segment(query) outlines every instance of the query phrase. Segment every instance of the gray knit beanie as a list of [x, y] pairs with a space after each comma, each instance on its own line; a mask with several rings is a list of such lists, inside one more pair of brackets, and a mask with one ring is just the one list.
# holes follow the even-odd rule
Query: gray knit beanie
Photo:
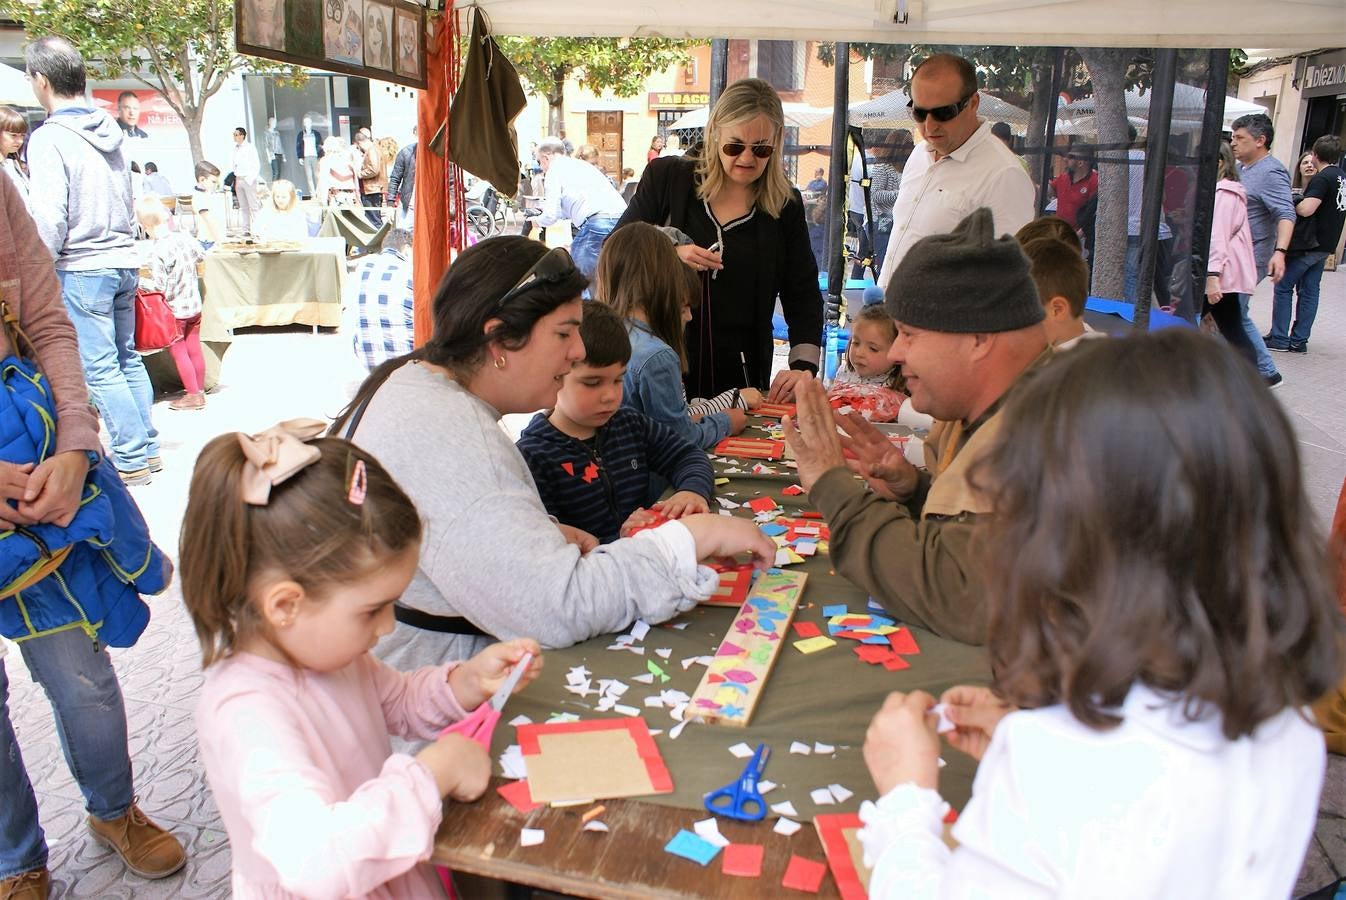
[[991, 209], [983, 207], [970, 214], [950, 233], [927, 236], [913, 244], [896, 268], [885, 295], [886, 310], [897, 322], [921, 329], [952, 333], [993, 333], [1022, 329], [1043, 321], [1046, 315], [1030, 272], [1030, 263], [1012, 235], [996, 237]]

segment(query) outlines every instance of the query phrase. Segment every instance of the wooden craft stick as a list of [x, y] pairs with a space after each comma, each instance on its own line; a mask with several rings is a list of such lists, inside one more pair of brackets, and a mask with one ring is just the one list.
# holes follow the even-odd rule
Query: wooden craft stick
[[691, 699], [686, 716], [706, 723], [743, 727], [747, 726], [789, 630], [789, 626], [802, 595], [807, 574], [771, 570], [759, 575], [747, 599], [741, 607]]

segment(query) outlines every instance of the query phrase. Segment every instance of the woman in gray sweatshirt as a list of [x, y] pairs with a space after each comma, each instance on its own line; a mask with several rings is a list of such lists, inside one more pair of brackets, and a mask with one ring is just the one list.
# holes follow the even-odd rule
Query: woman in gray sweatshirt
[[459, 256], [439, 286], [433, 302], [434, 332], [429, 342], [410, 355], [389, 361], [372, 373], [332, 427], [375, 455], [417, 504], [425, 524], [418, 572], [397, 607], [398, 628], [378, 644], [377, 655], [400, 669], [469, 657], [489, 640], [533, 635], [545, 646], [561, 647], [629, 626], [637, 617], [657, 624], [709, 597], [718, 577], [697, 560], [749, 551], [765, 566], [774, 556], [775, 547], [750, 521], [710, 515], [695, 515], [600, 547], [592, 536], [557, 524], [547, 515], [525, 461], [500, 425], [500, 416], [552, 407], [563, 376], [585, 355], [578, 330], [585, 279], [562, 249], [549, 251], [536, 241], [510, 236], [484, 240]]

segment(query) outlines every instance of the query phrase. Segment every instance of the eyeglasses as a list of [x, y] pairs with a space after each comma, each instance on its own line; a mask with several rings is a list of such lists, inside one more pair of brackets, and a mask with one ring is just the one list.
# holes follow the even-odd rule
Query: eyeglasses
[[721, 145], [721, 152], [727, 156], [734, 157], [740, 156], [746, 149], [750, 149], [754, 157], [758, 159], [768, 159], [774, 152], [774, 146], [770, 144], [755, 144], [749, 145], [739, 141], [731, 141]]
[[913, 100], [909, 100], [907, 106], [911, 111], [913, 119], [918, 123], [923, 123], [928, 116], [932, 116], [936, 121], [943, 122], [950, 121], [960, 114], [968, 105], [976, 92], [961, 99], [956, 103], [927, 109], [922, 107], [915, 106]]
[[550, 250], [537, 261], [510, 290], [500, 297], [493, 308], [492, 315], [498, 314], [509, 301], [521, 295], [537, 285], [555, 285], [573, 278], [578, 271], [569, 252], [564, 248], [558, 247]]

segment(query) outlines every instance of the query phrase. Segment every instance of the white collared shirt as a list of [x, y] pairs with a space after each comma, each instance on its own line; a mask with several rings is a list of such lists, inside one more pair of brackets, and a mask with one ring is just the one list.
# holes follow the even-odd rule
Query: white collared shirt
[[231, 169], [236, 178], [256, 180], [260, 173], [260, 161], [254, 145], [246, 140], [241, 143], [236, 144], [232, 156]]
[[618, 218], [625, 212], [626, 204], [603, 172], [590, 163], [556, 154], [552, 157], [545, 177], [545, 198], [541, 208], [541, 215], [535, 220], [539, 226], [547, 226], [566, 219], [577, 226], [593, 215]]
[[1222, 734], [1218, 714], [1193, 722], [1183, 719], [1182, 706], [1137, 683], [1118, 710], [1123, 722], [1111, 730], [1096, 730], [1083, 725], [1062, 705], [1011, 713], [998, 724], [975, 777], [973, 795], [952, 831], [960, 846], [951, 852], [941, 839], [944, 804], [936, 793], [905, 782], [859, 812], [866, 826], [858, 835], [875, 867], [870, 880], [870, 898], [1096, 898], [1289, 897], [1314, 827], [1326, 760], [1323, 736], [1299, 710], [1288, 708], [1261, 724], [1252, 735], [1229, 741]]
[[893, 226], [878, 285], [885, 290], [898, 264], [915, 242], [929, 235], [951, 232], [966, 216], [984, 205], [993, 211], [996, 234], [1012, 234], [1034, 217], [1034, 187], [1017, 156], [990, 132], [990, 123], [984, 122], [965, 143], [948, 156], [936, 161], [933, 148], [924, 141], [917, 145], [902, 173], [901, 184], [893, 211]]

